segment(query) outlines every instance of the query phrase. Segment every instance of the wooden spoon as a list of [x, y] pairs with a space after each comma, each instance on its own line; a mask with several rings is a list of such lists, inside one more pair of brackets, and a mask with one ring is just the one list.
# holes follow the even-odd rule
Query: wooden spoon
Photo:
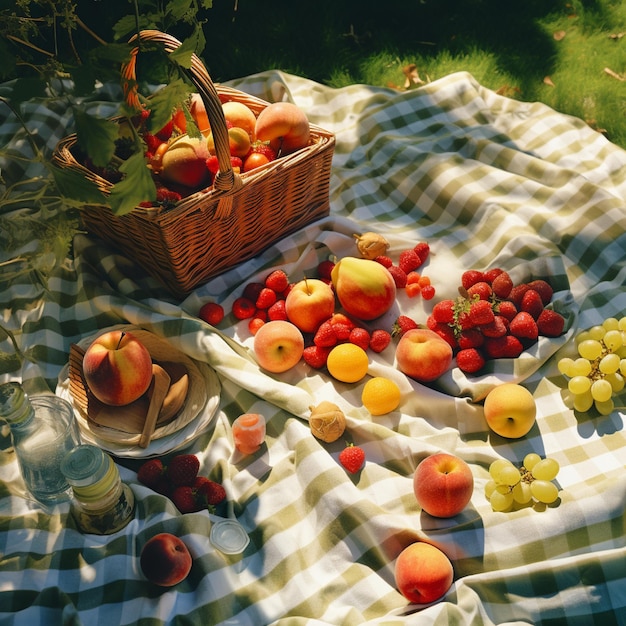
[[152, 391], [151, 398], [142, 433], [139, 442], [140, 448], [146, 448], [149, 444], [155, 429], [158, 416], [170, 386], [170, 377], [166, 371], [159, 365], [153, 364], [152, 368], [153, 374]]

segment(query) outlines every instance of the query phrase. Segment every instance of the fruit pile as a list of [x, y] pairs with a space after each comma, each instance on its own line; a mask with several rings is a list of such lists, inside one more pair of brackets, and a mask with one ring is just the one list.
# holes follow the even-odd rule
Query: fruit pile
[[561, 313], [546, 307], [552, 301], [553, 289], [546, 280], [536, 279], [515, 285], [507, 272], [498, 267], [488, 271], [468, 270], [462, 274], [459, 298], [442, 300], [436, 304], [427, 319], [427, 326], [446, 340], [455, 351], [457, 366], [464, 372], [470, 374], [479, 373], [488, 360], [503, 358], [516, 358], [527, 348], [537, 342], [539, 336], [556, 337], [563, 333], [565, 321]]
[[624, 390], [626, 373], [626, 316], [619, 318], [607, 318], [600, 324], [578, 333], [575, 340], [579, 357], [575, 359], [568, 357], [561, 358], [558, 362], [559, 371], [568, 379], [568, 389], [573, 397], [573, 409], [584, 413], [593, 407], [602, 415], [608, 415], [615, 409], [614, 396]]
[[226, 497], [226, 493], [222, 485], [198, 474], [200, 465], [197, 456], [190, 454], [175, 455], [166, 466], [161, 459], [156, 458], [145, 461], [140, 467], [137, 474], [138, 479], [141, 483], [157, 492], [170, 498], [181, 513], [189, 513], [208, 509], [213, 512], [214, 507], [224, 501]]
[[534, 505], [540, 503], [548, 505], [554, 503], [558, 497], [558, 488], [553, 481], [557, 476], [560, 468], [558, 462], [552, 458], [541, 458], [537, 453], [529, 453], [524, 457], [522, 467], [518, 469], [513, 463], [506, 459], [498, 459], [492, 462], [489, 468], [490, 480], [485, 484], [484, 492], [494, 511], [503, 512], [511, 510], [517, 505], [522, 506]]

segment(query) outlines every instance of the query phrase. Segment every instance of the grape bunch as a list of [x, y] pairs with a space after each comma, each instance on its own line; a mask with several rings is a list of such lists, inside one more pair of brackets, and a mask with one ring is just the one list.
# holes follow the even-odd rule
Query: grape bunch
[[547, 457], [542, 459], [537, 453], [529, 453], [524, 457], [522, 467], [518, 468], [510, 461], [506, 459], [498, 459], [492, 462], [489, 468], [490, 479], [485, 485], [484, 492], [494, 511], [501, 512], [509, 511], [516, 505], [526, 505], [538, 503], [550, 504], [556, 501], [558, 497], [558, 488], [553, 481], [558, 474], [560, 468], [558, 463], [555, 459]]
[[614, 395], [622, 391], [625, 385], [626, 369], [626, 315], [619, 319], [612, 317], [606, 319], [600, 324], [578, 333], [575, 339], [578, 358], [564, 357], [558, 361], [558, 371], [568, 379], [568, 389], [572, 397], [574, 410], [584, 413], [594, 407], [602, 415], [609, 415], [615, 408]]

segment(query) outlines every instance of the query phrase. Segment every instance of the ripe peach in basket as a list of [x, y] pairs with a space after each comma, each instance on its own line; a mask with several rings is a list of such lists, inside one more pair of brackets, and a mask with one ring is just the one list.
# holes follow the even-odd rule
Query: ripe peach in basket
[[292, 153], [308, 145], [310, 137], [310, 126], [307, 116], [297, 105], [287, 102], [276, 102], [269, 105], [259, 113], [256, 123], [256, 138], [264, 142], [269, 141], [272, 148], [283, 155]]
[[210, 179], [210, 174], [206, 166], [206, 161], [209, 156], [209, 152], [204, 139], [193, 138], [186, 135], [182, 135], [171, 143], [163, 156], [160, 176], [164, 181], [176, 183], [191, 188], [196, 188], [209, 183]]
[[254, 413], [247, 413], [241, 415], [233, 422], [232, 429], [233, 438], [236, 449], [244, 455], [253, 454], [260, 448], [265, 439], [266, 431], [265, 419], [262, 415]]

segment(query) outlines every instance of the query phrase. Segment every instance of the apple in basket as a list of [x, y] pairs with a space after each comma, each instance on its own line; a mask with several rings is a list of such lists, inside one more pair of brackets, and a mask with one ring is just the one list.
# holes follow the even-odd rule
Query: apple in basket
[[210, 173], [206, 166], [207, 159], [210, 155], [204, 138], [193, 138], [186, 135], [181, 135], [173, 140], [164, 154], [162, 160], [159, 174], [164, 181], [181, 185], [191, 188], [197, 188], [210, 183]]
[[108, 405], [119, 406], [127, 405], [141, 397], [148, 389], [152, 380], [152, 359], [148, 350], [136, 336], [129, 332], [114, 330], [105, 333], [94, 339], [85, 352], [83, 359], [83, 374], [88, 388], [98, 400]]
[[354, 257], [343, 257], [335, 265], [331, 273], [331, 278], [339, 301], [346, 313], [361, 320], [373, 320], [385, 314], [394, 304], [396, 297], [396, 287], [392, 275], [384, 266], [373, 260]]
[[396, 349], [396, 360], [398, 368], [401, 372], [419, 382], [427, 382], [434, 381], [448, 370], [452, 362], [453, 354], [451, 346], [434, 331], [424, 328], [416, 328], [405, 332], [398, 343]]
[[260, 112], [256, 120], [255, 133], [258, 140], [264, 142], [269, 142], [270, 146], [280, 155], [289, 154], [307, 146], [310, 140], [310, 125], [307, 116], [297, 105], [287, 102], [276, 102], [270, 104]]
[[171, 587], [183, 581], [190, 572], [192, 565], [192, 557], [185, 543], [173, 534], [164, 532], [153, 536], [144, 544], [140, 554], [140, 567], [145, 577], [154, 584], [164, 587]]
[[335, 308], [335, 295], [331, 287], [325, 282], [319, 279], [309, 279], [305, 278], [292, 286], [285, 300], [285, 309], [288, 320], [305, 333], [314, 333], [324, 321], [328, 320], [333, 315]]

